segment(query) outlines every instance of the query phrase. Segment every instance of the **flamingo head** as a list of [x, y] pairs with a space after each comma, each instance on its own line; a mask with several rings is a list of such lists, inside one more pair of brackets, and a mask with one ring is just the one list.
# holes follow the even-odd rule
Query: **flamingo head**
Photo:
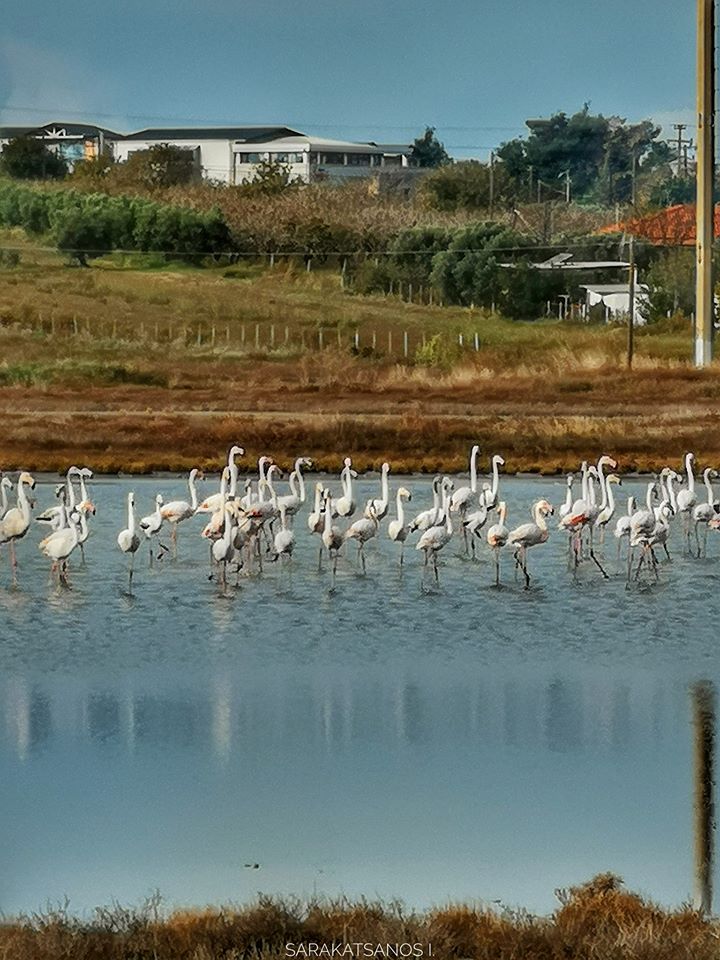
[[237, 445], [233, 445], [230, 449], [228, 455], [228, 459], [233, 458], [237, 456], [244, 456], [245, 451], [241, 446]]
[[83, 500], [78, 506], [78, 510], [82, 513], [86, 514], [96, 515], [96, 508], [93, 502], [89, 500]]
[[607, 455], [602, 455], [599, 459], [598, 463], [598, 467], [607, 466], [613, 469], [617, 469], [617, 461], [613, 458]]
[[505, 461], [503, 457], [499, 455], [495, 455], [493, 458], [493, 463], [498, 465], [499, 466], [503, 466], [505, 465]]
[[610, 474], [607, 478], [606, 483], [613, 483], [618, 485], [622, 485], [622, 480], [618, 475], [614, 474]]
[[398, 490], [398, 494], [409, 501], [412, 499], [412, 493], [408, 489], [404, 487], [400, 487]]
[[80, 472], [81, 476], [85, 479], [91, 479], [94, 475], [92, 469], [87, 467], [83, 467]]
[[566, 479], [566, 483], [568, 488], [572, 488], [573, 484], [574, 484], [575, 478], [573, 473], [569, 473]]
[[538, 502], [538, 510], [543, 516], [554, 515], [554, 507], [545, 499], [543, 499]]
[[163, 505], [164, 501], [163, 495], [160, 493], [158, 493], [155, 498], [156, 505], [160, 506]]
[[350, 457], [345, 457], [343, 463], [344, 467], [348, 468], [352, 466], [352, 461]]
[[18, 480], [18, 484], [24, 484], [28, 486], [32, 489], [34, 489], [36, 485], [36, 482], [32, 475], [25, 471], [22, 471], [19, 476]]

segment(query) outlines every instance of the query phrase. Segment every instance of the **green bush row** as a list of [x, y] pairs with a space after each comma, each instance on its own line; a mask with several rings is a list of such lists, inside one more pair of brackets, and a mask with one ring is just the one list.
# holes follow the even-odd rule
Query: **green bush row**
[[50, 234], [61, 251], [65, 252], [82, 263], [115, 250], [160, 252], [169, 258], [197, 261], [209, 255], [229, 251], [231, 244], [230, 233], [222, 216], [218, 210], [201, 211], [140, 198], [79, 192], [74, 190], [45, 190], [11, 182], [0, 183], [0, 226], [22, 228], [34, 235]]

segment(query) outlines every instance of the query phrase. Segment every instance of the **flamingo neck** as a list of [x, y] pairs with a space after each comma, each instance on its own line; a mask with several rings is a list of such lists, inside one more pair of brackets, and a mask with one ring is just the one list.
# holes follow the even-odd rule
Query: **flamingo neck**
[[301, 504], [304, 504], [306, 499], [306, 494], [305, 483], [302, 471], [302, 460], [296, 460], [295, 469], [299, 491], [299, 496]]
[[492, 466], [492, 480], [491, 495], [494, 499], [497, 495], [499, 483], [499, 465], [495, 457], [493, 457]]
[[383, 468], [381, 482], [381, 498], [383, 503], [386, 505], [389, 497], [389, 491], [388, 472], [389, 472], [387, 468]]
[[477, 470], [476, 463], [478, 451], [477, 447], [473, 447], [470, 459], [470, 489], [474, 495], [477, 491]]
[[704, 482], [707, 490], [708, 500], [708, 504], [712, 505], [714, 501], [714, 494], [710, 477], [710, 470], [706, 469], [704, 477]]
[[188, 478], [188, 485], [191, 498], [191, 506], [194, 512], [197, 508], [198, 504], [197, 495], [194, 476], [192, 471]]
[[688, 484], [688, 490], [692, 493], [694, 490], [695, 484], [694, 479], [694, 475], [692, 467], [692, 458], [688, 455], [686, 458], [686, 469]]
[[22, 515], [24, 520], [28, 521], [30, 517], [30, 511], [29, 502], [25, 490], [23, 481], [18, 481], [18, 506]]
[[401, 527], [404, 526], [404, 512], [403, 497], [400, 491], [398, 491], [396, 500], [397, 506], [397, 517]]
[[128, 530], [132, 538], [135, 532], [135, 517], [134, 508], [132, 502], [128, 500]]

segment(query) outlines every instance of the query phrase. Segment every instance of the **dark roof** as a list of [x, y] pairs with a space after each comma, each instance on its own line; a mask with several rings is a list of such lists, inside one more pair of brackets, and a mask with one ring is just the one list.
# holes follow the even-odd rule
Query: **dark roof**
[[47, 136], [49, 132], [56, 129], [65, 131], [65, 135], [69, 137], [94, 137], [101, 133], [107, 138], [112, 139], [120, 138], [120, 134], [96, 125], [62, 121], [55, 121], [39, 125], [13, 126], [0, 126], [0, 138], [7, 139], [23, 136]]
[[230, 127], [212, 127], [149, 128], [119, 137], [124, 140], [156, 140], [161, 142], [174, 140], [217, 139], [251, 142], [264, 142], [289, 136], [300, 136], [302, 132], [283, 126], [247, 125]]

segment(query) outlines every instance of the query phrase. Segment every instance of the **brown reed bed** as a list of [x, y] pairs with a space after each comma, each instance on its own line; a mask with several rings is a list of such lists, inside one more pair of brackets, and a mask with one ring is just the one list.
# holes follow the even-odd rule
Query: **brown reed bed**
[[621, 879], [606, 873], [583, 885], [556, 892], [560, 903], [550, 916], [535, 916], [523, 910], [501, 909], [482, 904], [452, 904], [420, 912], [405, 909], [400, 903], [341, 899], [304, 901], [297, 899], [261, 896], [250, 905], [164, 913], [157, 897], [135, 910], [116, 906], [97, 910], [91, 919], [77, 919], [63, 908], [6, 921], [0, 928], [0, 955], [19, 960], [237, 960], [300, 956], [299, 945], [330, 948], [334, 945], [367, 944], [387, 950], [388, 945], [417, 945], [418, 955], [444, 960], [469, 957], [478, 960], [717, 960], [719, 925], [687, 906], [667, 910], [623, 888]]

